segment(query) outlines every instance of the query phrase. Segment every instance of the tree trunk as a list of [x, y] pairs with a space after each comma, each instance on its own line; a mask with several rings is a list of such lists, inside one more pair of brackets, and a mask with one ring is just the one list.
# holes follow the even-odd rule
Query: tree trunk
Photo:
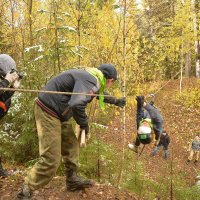
[[191, 63], [191, 53], [188, 51], [185, 56], [185, 75], [186, 77], [190, 77]]
[[59, 45], [58, 36], [58, 32], [57, 17], [57, 2], [54, 0], [53, 1], [52, 3], [53, 7], [53, 12], [54, 26], [55, 26], [54, 29], [54, 43], [56, 56], [58, 69], [59, 73], [61, 71], [60, 60]]
[[195, 3], [197, 8], [198, 8], [199, 2], [198, 4], [198, 0], [197, 1], [195, 0], [191, 0], [191, 4], [193, 12], [193, 21], [194, 29], [195, 45], [196, 60], [195, 63], [196, 63], [195, 68], [195, 74], [197, 78], [200, 78], [200, 47], [198, 37], [199, 27], [199, 23], [198, 25], [197, 19], [198, 9], [195, 8]]
[[33, 40], [32, 25], [32, 0], [29, 0], [28, 3], [28, 9], [29, 23], [29, 45], [32, 46], [33, 46]]
[[11, 0], [10, 1], [11, 8], [10, 6], [11, 11], [11, 15], [12, 23], [11, 21], [12, 33], [12, 53], [11, 54], [15, 57], [17, 56], [15, 56], [17, 51], [15, 50], [17, 49], [16, 46], [16, 41], [15, 34], [16, 36], [14, 24], [15, 23], [14, 20], [14, 7], [15, 1]]

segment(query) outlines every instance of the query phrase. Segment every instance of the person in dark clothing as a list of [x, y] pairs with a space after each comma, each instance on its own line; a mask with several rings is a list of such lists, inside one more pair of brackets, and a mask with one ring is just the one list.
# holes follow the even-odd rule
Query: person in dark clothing
[[147, 144], [151, 143], [152, 139], [152, 132], [156, 133], [155, 134], [155, 141], [154, 145], [157, 146], [159, 142], [160, 135], [162, 132], [163, 119], [157, 108], [153, 105], [155, 103], [151, 102], [151, 104], [145, 102], [144, 96], [138, 96], [136, 97], [137, 105], [136, 121], [137, 125], [137, 133], [136, 140], [132, 143], [128, 144], [128, 148], [136, 152], [137, 153], [138, 152], [138, 148], [141, 142], [143, 144]]
[[163, 147], [164, 153], [164, 157], [167, 161], [168, 157], [168, 146], [170, 142], [170, 138], [167, 132], [164, 130], [161, 135], [160, 138], [160, 140], [158, 144], [151, 153], [150, 155], [151, 157], [155, 155], [160, 148]]
[[46, 185], [54, 176], [60, 163], [61, 157], [66, 167], [66, 181], [67, 189], [71, 191], [79, 190], [93, 186], [93, 181], [81, 179], [77, 174], [78, 165], [79, 147], [78, 141], [73, 130], [69, 119], [73, 117], [76, 122], [87, 135], [89, 131], [88, 118], [85, 111], [87, 104], [90, 103], [95, 96], [95, 94], [99, 94], [99, 103], [101, 108], [104, 109], [104, 102], [112, 104], [121, 107], [125, 106], [126, 101], [125, 98], [116, 98], [108, 95], [104, 96], [104, 92], [105, 88], [110, 87], [117, 78], [117, 72], [115, 67], [111, 64], [102, 64], [97, 68], [71, 69], [64, 72], [51, 79], [44, 88], [44, 90], [51, 91], [69, 92], [75, 94], [56, 94], [40, 93], [36, 101], [35, 110], [35, 116], [39, 141], [39, 149], [40, 157], [38, 162], [33, 167], [25, 178], [24, 184], [21, 191], [17, 194], [17, 199], [24, 199], [31, 198], [33, 191]]
[[[20, 84], [18, 72], [17, 74], [16, 70], [16, 64], [14, 60], [8, 55], [4, 54], [0, 54], [0, 77], [1, 81], [0, 84], [0, 88], [5, 88], [9, 87], [13, 88], [18, 88]], [[7, 113], [11, 105], [11, 97], [13, 96], [14, 92], [0, 90], [0, 119], [2, 119]], [[6, 177], [7, 175], [6, 171], [3, 168], [2, 163], [2, 159], [0, 155], [0, 177]]]

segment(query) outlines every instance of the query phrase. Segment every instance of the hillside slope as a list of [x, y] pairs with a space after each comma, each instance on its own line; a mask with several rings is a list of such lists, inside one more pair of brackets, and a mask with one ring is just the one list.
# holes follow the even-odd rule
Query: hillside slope
[[[187, 166], [186, 162], [188, 154], [187, 149], [188, 141], [193, 138], [193, 133], [200, 131], [200, 110], [196, 109], [187, 109], [176, 100], [176, 96], [179, 92], [179, 80], [172, 80], [156, 94], [155, 102], [164, 117], [164, 127], [170, 135], [171, 141], [169, 148], [169, 158], [167, 161], [163, 159], [163, 152], [161, 149], [154, 158], [150, 158], [149, 155], [153, 148], [153, 144], [147, 145], [141, 155], [134, 160], [130, 160], [129, 162], [141, 162], [145, 165], [145, 170], [148, 174], [149, 178], [155, 181], [160, 181], [157, 177], [163, 177], [163, 179], [167, 178], [171, 176], [175, 178], [176, 174], [182, 174], [188, 185], [189, 186], [194, 185], [194, 181], [197, 174], [200, 170], [200, 164], [197, 166], [191, 163]], [[35, 191], [33, 199], [42, 200], [66, 199], [75, 200], [83, 199], [94, 200], [98, 199], [101, 200], [133, 200], [140, 199], [134, 194], [130, 192], [116, 188], [114, 186], [103, 184], [96, 184], [94, 187], [81, 192], [67, 192], [65, 186], [65, 177], [55, 177], [47, 186], [42, 189]], [[98, 138], [106, 143], [111, 144], [120, 151], [123, 149], [123, 144], [124, 138], [122, 121], [123, 123], [122, 115], [122, 111], [112, 122], [108, 127], [105, 134], [100, 134]], [[0, 179], [0, 200], [11, 200], [15, 197], [24, 178], [20, 175], [18, 176], [12, 176], [6, 179]], [[127, 109], [126, 118], [125, 150], [128, 151], [127, 144], [133, 140], [132, 134], [136, 132], [135, 115], [135, 106], [130, 106], [132, 107]], [[183, 79], [183, 89], [189, 89], [197, 86], [197, 79]], [[131, 101], [135, 101], [134, 98], [128, 98], [128, 106]], [[142, 149], [142, 144], [140, 150]]]
[[[180, 86], [179, 80], [172, 80], [167, 83], [163, 83], [163, 88], [156, 94], [155, 103], [158, 108], [161, 112], [163, 116], [164, 120], [164, 129], [168, 132], [170, 136], [171, 142], [169, 146], [169, 158], [167, 161], [163, 159], [164, 154], [162, 149], [157, 152], [156, 156], [152, 157], [148, 156], [154, 147], [153, 144], [146, 145], [141, 155], [134, 160], [129, 162], [136, 162], [140, 161], [145, 165], [145, 169], [148, 173], [148, 177], [153, 180], [158, 182], [163, 181], [159, 179], [163, 176], [162, 180], [171, 178], [170, 177], [174, 178], [178, 175], [182, 176], [188, 187], [195, 185], [195, 179], [198, 173], [200, 173], [200, 162], [197, 166], [192, 162], [188, 164], [186, 161], [189, 154], [188, 150], [189, 142], [193, 139], [196, 132], [200, 132], [200, 109], [188, 108], [184, 107], [183, 102], [177, 101], [177, 96], [180, 92]], [[121, 150], [123, 147], [122, 141], [124, 141], [123, 130], [114, 132], [115, 136], [116, 137], [112, 137], [114, 129], [118, 128], [120, 130], [119, 124], [121, 124], [121, 130], [122, 128], [122, 120], [118, 116], [112, 124], [112, 129], [111, 126], [107, 134], [102, 137], [104, 141], [112, 143]], [[125, 145], [126, 149], [128, 144], [133, 141], [136, 133], [136, 129], [135, 116], [136, 108], [132, 107], [126, 115], [126, 124]], [[194, 78], [190, 79], [183, 79], [182, 86], [182, 90], [186, 91], [192, 88], [199, 86], [198, 80]], [[131, 101], [135, 101], [135, 97], [127, 100]], [[141, 153], [143, 145], [141, 145], [139, 151]], [[135, 154], [134, 152], [131, 153]]]

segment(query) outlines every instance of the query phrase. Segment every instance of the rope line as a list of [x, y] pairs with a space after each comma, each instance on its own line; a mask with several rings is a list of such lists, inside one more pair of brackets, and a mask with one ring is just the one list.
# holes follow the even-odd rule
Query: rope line
[[170, 80], [168, 80], [166, 84], [165, 84], [157, 90], [154, 94], [156, 94], [168, 84], [171, 80], [172, 79], [176, 77], [181, 71], [181, 70], [175, 74]]
[[[43, 93], [54, 94], [58, 94], [73, 95], [78, 95], [93, 96], [102, 96], [99, 94], [92, 94], [86, 93], [70, 92], [66, 92], [54, 91], [40, 90], [28, 89], [24, 89], [8, 88], [0, 88], [0, 91], [9, 91], [24, 92], [39, 93]], [[113, 97], [110, 95], [103, 95], [106, 97]]]

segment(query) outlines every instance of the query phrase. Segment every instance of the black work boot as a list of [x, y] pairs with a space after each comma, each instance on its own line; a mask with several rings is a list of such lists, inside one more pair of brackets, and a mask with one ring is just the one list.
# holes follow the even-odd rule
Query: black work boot
[[198, 160], [195, 160], [194, 163], [197, 167], [198, 164]]
[[4, 178], [8, 176], [7, 172], [3, 169], [1, 162], [0, 160], [0, 177], [3, 177]]
[[32, 195], [32, 190], [27, 186], [29, 185], [23, 185], [22, 189], [21, 190], [17, 195], [16, 199], [14, 200], [27, 200], [31, 199]]
[[144, 96], [136, 96], [137, 106], [138, 109], [143, 107], [145, 100]]
[[86, 180], [82, 179], [78, 176], [77, 175], [77, 171], [72, 169], [67, 169], [66, 172], [66, 177], [67, 175], [66, 180], [67, 188], [69, 191], [82, 190], [82, 189], [92, 187], [93, 183], [91, 180], [87, 180], [86, 178]]

